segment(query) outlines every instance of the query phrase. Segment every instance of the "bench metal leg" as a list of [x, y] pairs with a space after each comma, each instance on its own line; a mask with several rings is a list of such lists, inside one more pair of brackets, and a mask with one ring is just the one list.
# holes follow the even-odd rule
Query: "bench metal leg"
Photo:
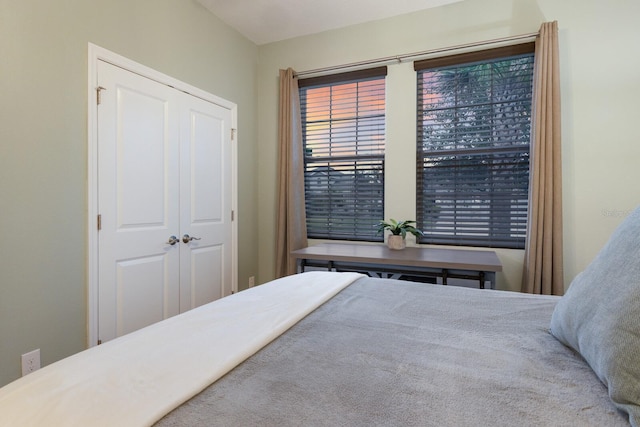
[[494, 272], [485, 272], [486, 281], [487, 279], [490, 283], [490, 287], [491, 289], [495, 289], [496, 287], [496, 273]]

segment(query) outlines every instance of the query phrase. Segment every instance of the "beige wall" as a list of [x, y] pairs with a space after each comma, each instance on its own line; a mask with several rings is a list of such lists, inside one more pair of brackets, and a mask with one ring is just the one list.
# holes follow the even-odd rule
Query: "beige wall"
[[256, 227], [255, 204], [256, 199], [255, 146], [257, 130], [256, 87], [257, 47], [224, 24], [194, 0], [20, 0], [0, 0], [0, 386], [20, 376], [20, 354], [40, 347], [44, 365], [86, 348], [86, 343], [87, 169], [87, 43], [93, 43], [238, 104], [239, 152], [239, 287], [245, 288], [249, 276], [257, 273]]
[[[537, 31], [542, 22], [558, 20], [560, 31], [563, 130], [565, 277], [568, 286], [573, 277], [586, 266], [627, 212], [640, 202], [640, 169], [635, 164], [640, 157], [640, 150], [635, 129], [640, 83], [638, 79], [640, 32], [637, 22], [640, 17], [640, 2], [621, 0], [606, 2], [591, 0], [468, 0], [439, 8], [376, 22], [261, 46], [259, 70], [259, 190], [258, 203], [261, 209], [259, 220], [259, 281], [264, 282], [274, 277], [274, 214], [275, 210], [277, 69], [291, 67], [299, 71], [528, 33]], [[389, 65], [388, 86], [387, 174], [386, 186], [395, 190], [386, 192], [386, 217], [415, 218], [414, 146], [415, 142], [415, 76], [410, 63]], [[523, 251], [499, 250], [499, 255], [506, 271], [498, 277], [498, 288], [516, 290], [520, 287]]]

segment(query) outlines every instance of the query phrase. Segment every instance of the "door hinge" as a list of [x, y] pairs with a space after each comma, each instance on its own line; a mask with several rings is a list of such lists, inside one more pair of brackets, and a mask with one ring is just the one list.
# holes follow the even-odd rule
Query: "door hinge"
[[231, 213], [231, 221], [234, 221], [235, 219], [235, 211], [232, 210]]
[[231, 131], [231, 140], [235, 140], [235, 138], [237, 130], [234, 128], [232, 128]]
[[101, 230], [101, 225], [102, 227], [101, 220], [101, 214], [98, 214], [97, 217], [97, 229], [100, 230]]
[[106, 90], [106, 88], [101, 86], [99, 86], [96, 88], [97, 96], [97, 105], [100, 105], [101, 103], [101, 92], [102, 90]]
[[97, 345], [101, 345], [102, 344], [102, 340], [99, 339], [97, 342]]

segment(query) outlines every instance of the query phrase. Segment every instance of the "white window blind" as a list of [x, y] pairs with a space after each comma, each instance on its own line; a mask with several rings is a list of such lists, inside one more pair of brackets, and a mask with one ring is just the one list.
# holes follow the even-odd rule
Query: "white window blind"
[[305, 159], [305, 186], [307, 229], [308, 237], [313, 238], [352, 240], [382, 241], [383, 236], [377, 234], [375, 224], [384, 218], [384, 160], [385, 138], [385, 85], [386, 67], [300, 80], [301, 117]]
[[420, 239], [421, 243], [517, 248], [523, 248], [526, 230], [529, 175], [529, 152], [531, 124], [533, 63], [533, 43], [416, 62], [418, 102], [417, 133], [417, 225], [426, 235]]

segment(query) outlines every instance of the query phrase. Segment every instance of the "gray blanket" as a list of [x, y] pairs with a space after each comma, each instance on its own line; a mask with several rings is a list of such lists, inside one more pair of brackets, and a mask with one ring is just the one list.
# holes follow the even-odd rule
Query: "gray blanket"
[[605, 387], [581, 358], [556, 340], [548, 331], [550, 317], [558, 298], [497, 291], [449, 287], [381, 279], [362, 278], [357, 281], [217, 382], [158, 422], [158, 426], [520, 426], [629, 426], [626, 417], [611, 404]]

